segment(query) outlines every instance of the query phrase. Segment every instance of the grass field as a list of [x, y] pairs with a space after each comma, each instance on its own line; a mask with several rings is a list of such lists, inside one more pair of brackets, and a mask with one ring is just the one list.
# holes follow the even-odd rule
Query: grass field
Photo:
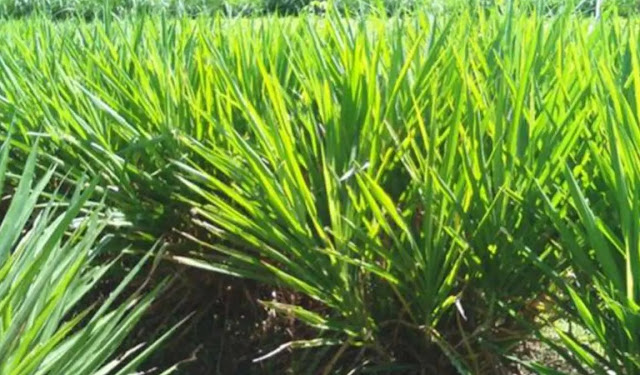
[[574, 12], [576, 7], [550, 9], [508, 4], [494, 8], [467, 7], [453, 14], [418, 11], [400, 16], [317, 14], [283, 17], [227, 18], [216, 14], [187, 17], [148, 13], [88, 21], [34, 16], [0, 22], [0, 142], [0, 188], [5, 187], [0, 213], [0, 374], [127, 374], [157, 366], [156, 373], [429, 374], [640, 374], [640, 56], [638, 49], [639, 19], [606, 7], [600, 20]]
[[[444, 13], [456, 12], [480, 8], [487, 10], [494, 10], [498, 7], [505, 7], [510, 0], [333, 0], [329, 2], [325, 0], [103, 0], [0, 0], [0, 19], [12, 19], [30, 17], [36, 15], [58, 20], [73, 18], [79, 18], [87, 20], [102, 19], [106, 16], [157, 15], [164, 15], [184, 17], [210, 16], [214, 15], [239, 16], [274, 14], [296, 14], [323, 13], [328, 9], [337, 10], [343, 14], [362, 14], [381, 13], [388, 14], [421, 12]], [[636, 0], [541, 0], [517, 0], [517, 6], [522, 9], [538, 8], [542, 13], [553, 14], [561, 12], [568, 7], [580, 14], [593, 14], [598, 6], [604, 10], [614, 10], [622, 14], [634, 14], [640, 9]]]

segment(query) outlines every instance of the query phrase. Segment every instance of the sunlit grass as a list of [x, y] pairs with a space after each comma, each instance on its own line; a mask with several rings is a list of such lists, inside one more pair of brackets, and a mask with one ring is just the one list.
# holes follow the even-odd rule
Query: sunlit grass
[[637, 43], [638, 19], [609, 16], [600, 23], [568, 14], [554, 15], [503, 8], [501, 13], [468, 11], [443, 18], [420, 12], [407, 17], [320, 17], [236, 19], [200, 18], [195, 20], [159, 18], [111, 19], [103, 23], [60, 22], [38, 19], [0, 24], [5, 40], [0, 46], [0, 112], [5, 130], [13, 126], [15, 147], [30, 150], [34, 133], [44, 134], [40, 148], [76, 180], [84, 173], [103, 177], [97, 191], [129, 220], [133, 237], [151, 240], [180, 233], [194, 252], [172, 256], [174, 261], [289, 288], [313, 300], [313, 308], [264, 300], [268, 308], [291, 315], [318, 329], [320, 338], [291, 346], [334, 346], [326, 373], [350, 348], [363, 348], [380, 362], [393, 361], [399, 349], [410, 345], [417, 352], [403, 358], [419, 367], [441, 359], [464, 373], [483, 373], [506, 366], [504, 358], [539, 329], [540, 318], [577, 321], [597, 339], [601, 354], [558, 328], [563, 343], [547, 342], [580, 371], [638, 373], [638, 306], [637, 178], [640, 71]]

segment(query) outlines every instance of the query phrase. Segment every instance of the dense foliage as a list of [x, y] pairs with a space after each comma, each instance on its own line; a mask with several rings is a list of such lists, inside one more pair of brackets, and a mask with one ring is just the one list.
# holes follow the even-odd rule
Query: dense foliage
[[[533, 340], [545, 345], [577, 373], [640, 374], [640, 238], [637, 231], [640, 224], [640, 57], [637, 38], [640, 22], [607, 12], [601, 20], [576, 15], [571, 7], [561, 8], [551, 17], [544, 8], [510, 6], [490, 10], [473, 7], [444, 17], [421, 11], [409, 16], [346, 18], [335, 15], [253, 19], [136, 17], [89, 23], [38, 18], [0, 23], [0, 112], [3, 135], [12, 130], [16, 153], [8, 169], [18, 168], [38, 138], [43, 162], [56, 162], [69, 181], [80, 181], [85, 174], [100, 179], [92, 195], [120, 217], [121, 228], [103, 228], [126, 242], [145, 245], [166, 240], [166, 260], [249, 280], [294, 293], [298, 298], [263, 300], [264, 308], [312, 326], [314, 336], [298, 337], [258, 360], [271, 361], [285, 349], [308, 348], [316, 360], [302, 363], [295, 373], [351, 373], [363, 370], [477, 374], [513, 373], [524, 368], [546, 374], [554, 373], [548, 364], [531, 362], [520, 349]], [[97, 236], [101, 222], [97, 216], [68, 238]], [[578, 337], [566, 324], [582, 327]], [[78, 255], [92, 246], [77, 247]], [[79, 202], [66, 215], [75, 215]]]
[[[114, 15], [126, 15], [163, 14], [177, 16], [202, 16], [219, 14], [232, 15], [254, 15], [274, 13], [282, 14], [323, 13], [329, 9], [352, 14], [413, 12], [450, 13], [478, 7], [488, 10], [508, 6], [509, 0], [0, 0], [0, 18], [20, 18], [33, 15], [42, 15], [55, 19], [79, 17], [89, 20]], [[594, 14], [599, 0], [518, 0], [518, 5], [525, 9], [532, 9], [536, 7], [546, 13], [553, 14], [569, 9], [584, 14]], [[623, 14], [635, 13], [640, 9], [636, 0], [603, 0], [600, 5], [605, 9], [614, 9]]]
[[[50, 168], [40, 180], [35, 178], [36, 156], [34, 151], [29, 157], [12, 193], [13, 198], [3, 209], [3, 218], [0, 225], [0, 313], [2, 320], [0, 327], [0, 373], [9, 375], [56, 374], [113, 374], [124, 375], [136, 370], [170, 332], [154, 343], [141, 343], [119, 356], [118, 350], [159, 292], [160, 286], [144, 295], [133, 295], [123, 299], [125, 288], [138, 274], [148, 256], [144, 257], [128, 273], [119, 285], [100, 301], [100, 307], [82, 305], [88, 294], [98, 288], [98, 284], [115, 262], [92, 265], [92, 259], [96, 258], [110, 237], [99, 238], [107, 222], [99, 206], [82, 212], [95, 186], [81, 184], [63, 206], [53, 195], [43, 193], [54, 176], [55, 168]], [[9, 143], [5, 142], [0, 149], [0, 190], [12, 185], [7, 170], [9, 162]]]

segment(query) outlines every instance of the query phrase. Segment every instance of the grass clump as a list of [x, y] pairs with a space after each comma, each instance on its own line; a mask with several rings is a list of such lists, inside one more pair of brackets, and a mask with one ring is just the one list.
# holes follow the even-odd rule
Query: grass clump
[[[35, 133], [44, 137], [38, 146], [74, 180], [85, 174], [102, 178], [95, 190], [125, 219], [118, 236], [142, 244], [163, 240], [169, 242], [167, 258], [181, 264], [247, 279], [294, 294], [297, 298], [262, 298], [263, 307], [311, 326], [315, 335], [300, 336], [257, 359], [267, 361], [288, 348], [310, 349], [315, 359], [299, 370], [311, 373], [393, 372], [512, 373], [521, 369], [520, 345], [536, 336], [581, 373], [638, 373], [636, 325], [638, 316], [636, 142], [640, 70], [635, 35], [640, 27], [637, 18], [621, 18], [608, 10], [600, 21], [575, 15], [571, 6], [552, 16], [547, 9], [509, 4], [487, 12], [474, 8], [440, 18], [426, 11], [402, 16], [342, 17], [338, 15], [246, 19], [137, 17], [90, 23], [36, 19], [3, 23], [0, 28], [7, 36], [0, 48], [0, 112], [5, 130], [14, 129], [17, 149], [31, 150]], [[577, 323], [596, 344], [586, 344], [554, 321]], [[554, 373], [543, 364], [525, 363], [532, 371]]]
[[[139, 344], [119, 356], [122, 344], [158, 293], [159, 289], [149, 292], [145, 296], [133, 295], [127, 298], [123, 297], [124, 288], [136, 277], [145, 259], [141, 260], [126, 276], [113, 292], [101, 302], [100, 306], [86, 306], [89, 293], [97, 288], [100, 281], [113, 264], [91, 265], [109, 238], [98, 239], [105, 226], [98, 209], [82, 212], [95, 186], [91, 184], [87, 189], [79, 188], [62, 208], [57, 201], [39, 202], [46, 196], [43, 192], [55, 171], [51, 169], [40, 179], [35, 177], [36, 153], [32, 152], [12, 193], [13, 198], [3, 210], [3, 218], [0, 225], [0, 312], [3, 318], [0, 328], [0, 371], [4, 374], [20, 375], [73, 373], [92, 374], [124, 374], [136, 370], [157, 346], [167, 338], [167, 334], [156, 342]], [[5, 142], [0, 149], [0, 190], [8, 185], [9, 142]]]

